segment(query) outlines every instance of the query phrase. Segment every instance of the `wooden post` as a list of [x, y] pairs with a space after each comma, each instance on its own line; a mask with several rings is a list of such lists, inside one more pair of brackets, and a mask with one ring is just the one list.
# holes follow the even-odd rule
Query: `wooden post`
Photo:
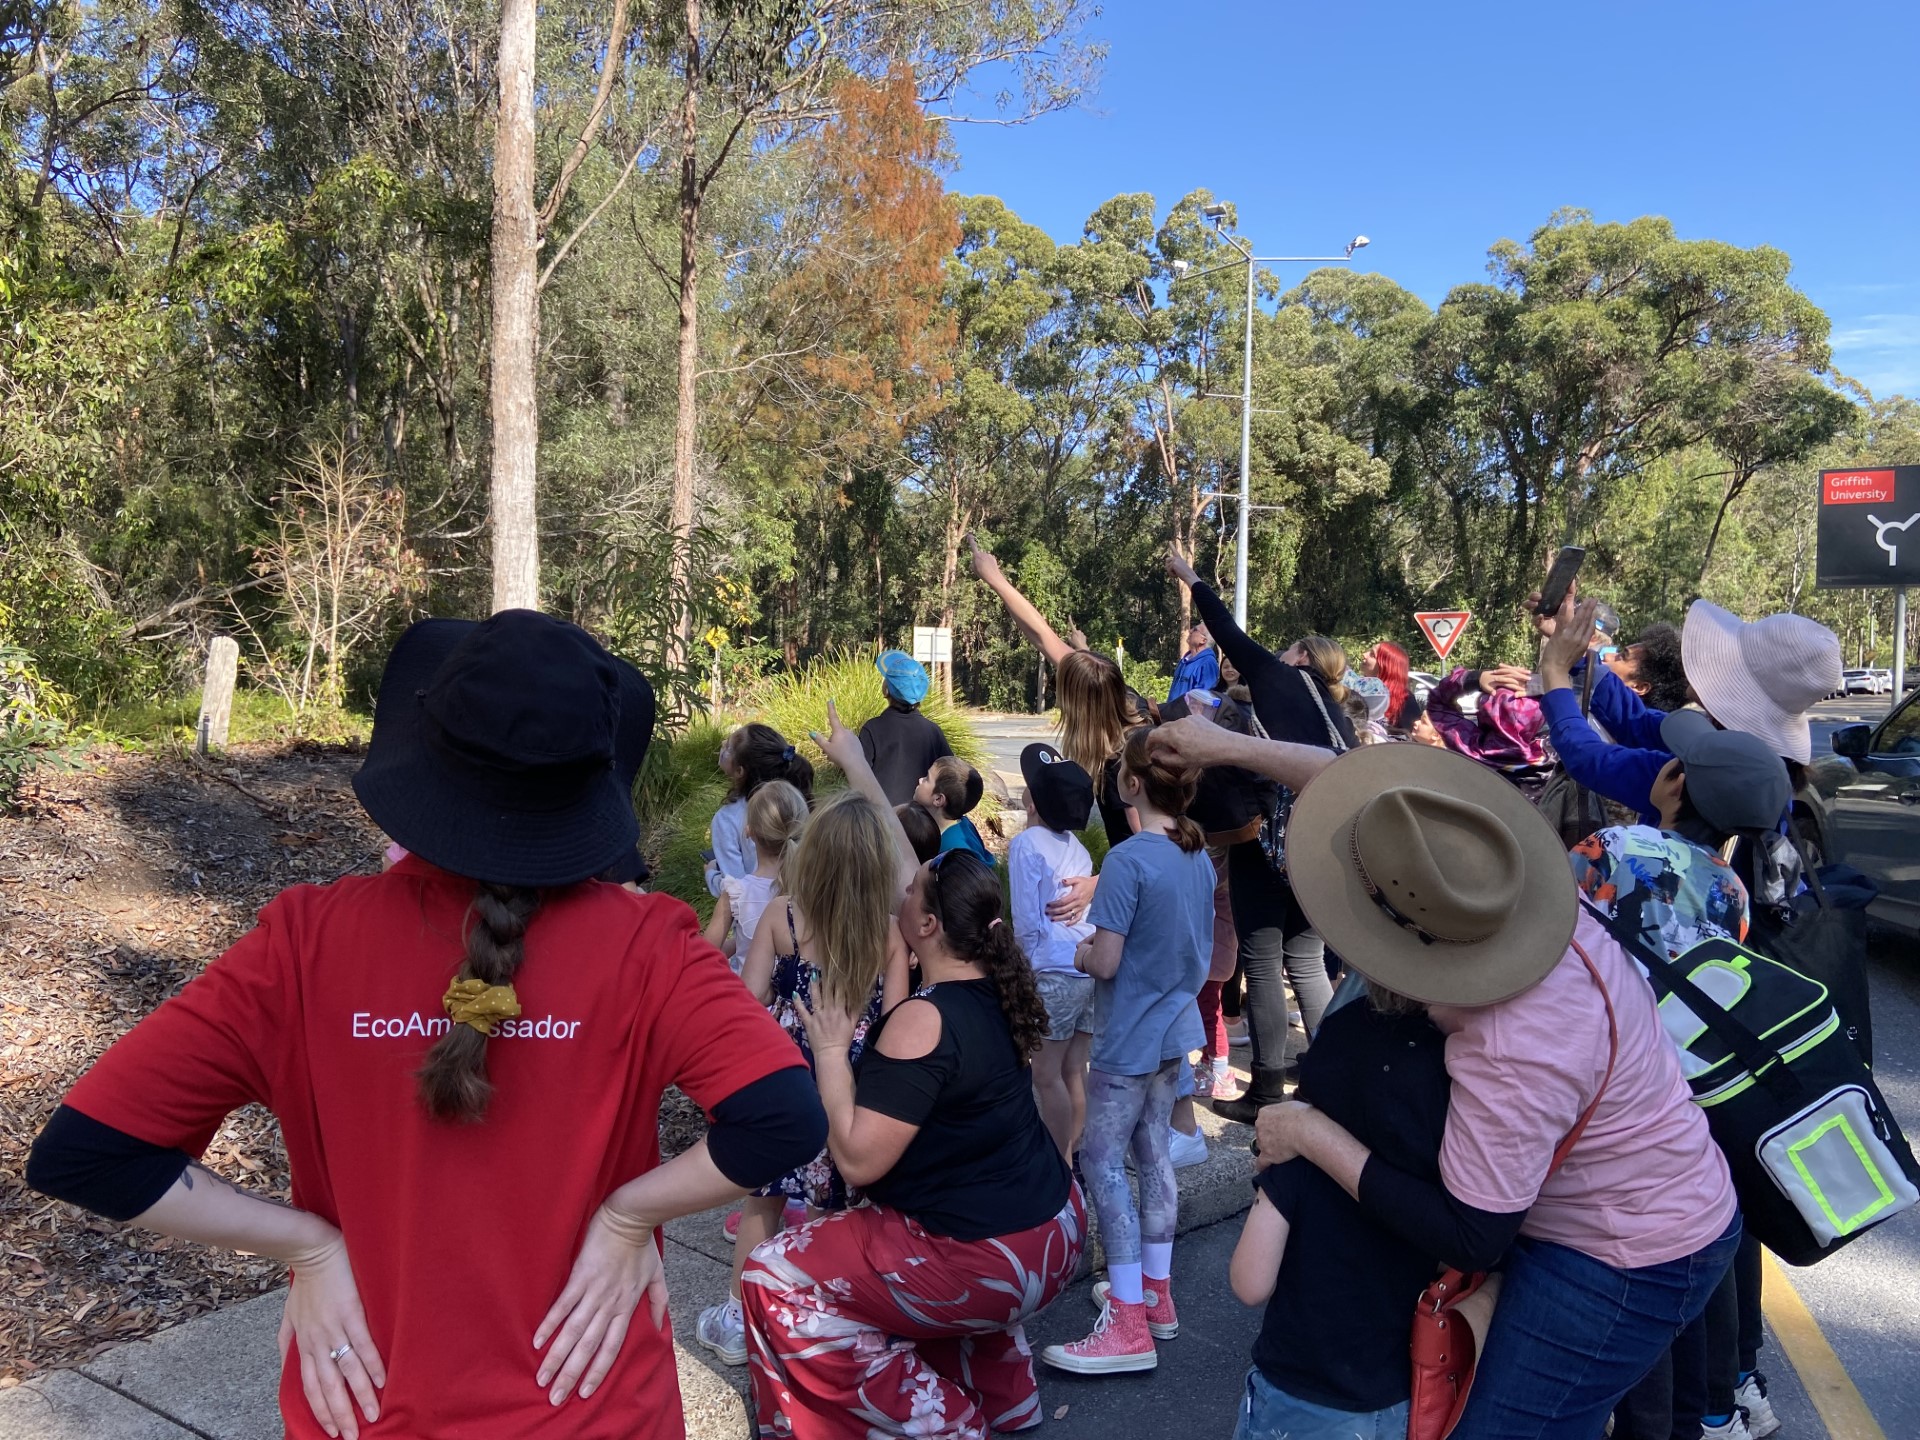
[[211, 641], [195, 742], [195, 753], [204, 757], [210, 749], [225, 748], [227, 743], [239, 653], [237, 641], [227, 637], [218, 637]]

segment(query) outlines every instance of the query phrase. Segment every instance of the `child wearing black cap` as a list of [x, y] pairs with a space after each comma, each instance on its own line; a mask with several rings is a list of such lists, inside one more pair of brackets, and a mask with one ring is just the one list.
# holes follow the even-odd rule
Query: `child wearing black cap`
[[1063, 893], [1066, 879], [1092, 873], [1091, 858], [1075, 832], [1086, 825], [1094, 799], [1089, 773], [1048, 744], [1032, 744], [1021, 755], [1028, 825], [1009, 844], [1008, 859], [1012, 919], [1015, 937], [1030, 961], [1048, 1018], [1047, 1035], [1039, 1055], [1032, 1060], [1033, 1083], [1042, 1118], [1063, 1154], [1071, 1159], [1085, 1116], [1085, 1078], [1091, 1041], [1093, 980], [1073, 967], [1076, 946], [1093, 934], [1090, 922], [1068, 925], [1049, 919], [1046, 906]]

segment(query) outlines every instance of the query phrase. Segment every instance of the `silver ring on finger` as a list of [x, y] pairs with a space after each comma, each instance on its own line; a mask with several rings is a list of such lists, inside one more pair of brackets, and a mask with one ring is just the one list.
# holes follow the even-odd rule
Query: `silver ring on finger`
[[338, 1365], [345, 1357], [353, 1353], [351, 1343], [343, 1342], [329, 1351], [329, 1358]]

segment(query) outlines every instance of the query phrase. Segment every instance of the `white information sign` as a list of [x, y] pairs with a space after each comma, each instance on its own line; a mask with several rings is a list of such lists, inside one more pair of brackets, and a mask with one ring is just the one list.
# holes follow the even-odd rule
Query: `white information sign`
[[933, 663], [951, 664], [952, 660], [952, 633], [949, 627], [915, 626], [913, 630], [912, 648], [911, 653], [914, 659], [924, 664]]

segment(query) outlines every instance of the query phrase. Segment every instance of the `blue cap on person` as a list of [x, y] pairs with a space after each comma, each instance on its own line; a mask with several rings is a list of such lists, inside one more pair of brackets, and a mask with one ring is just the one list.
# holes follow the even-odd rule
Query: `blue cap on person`
[[877, 657], [876, 666], [883, 679], [883, 688], [888, 698], [909, 705], [918, 705], [927, 695], [930, 685], [928, 673], [918, 661], [900, 650], [887, 650]]

